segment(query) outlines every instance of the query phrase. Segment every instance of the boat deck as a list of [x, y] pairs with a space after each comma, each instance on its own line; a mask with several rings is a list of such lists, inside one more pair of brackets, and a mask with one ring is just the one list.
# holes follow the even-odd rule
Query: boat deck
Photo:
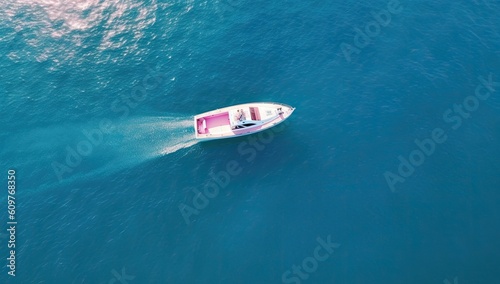
[[276, 103], [257, 102], [237, 105], [218, 109], [194, 116], [195, 138], [205, 141], [247, 135], [262, 131], [280, 123], [289, 117], [295, 109], [288, 105]]
[[[203, 134], [218, 134], [225, 133], [231, 130], [229, 116], [229, 112], [225, 112], [219, 114], [207, 116], [208, 117], [203, 117], [198, 119], [198, 133]], [[205, 127], [203, 127], [203, 119], [205, 122]]]

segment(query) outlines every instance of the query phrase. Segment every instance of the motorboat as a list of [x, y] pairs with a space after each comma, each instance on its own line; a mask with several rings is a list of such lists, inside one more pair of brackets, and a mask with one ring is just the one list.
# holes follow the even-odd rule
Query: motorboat
[[199, 140], [209, 140], [230, 138], [253, 134], [268, 129], [281, 123], [287, 119], [293, 112], [295, 108], [285, 104], [269, 102], [256, 102], [237, 105], [217, 109], [194, 116], [194, 122], [195, 138]]

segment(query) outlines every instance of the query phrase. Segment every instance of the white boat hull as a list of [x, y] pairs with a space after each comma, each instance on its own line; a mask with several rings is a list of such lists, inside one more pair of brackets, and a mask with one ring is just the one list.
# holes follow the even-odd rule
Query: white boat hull
[[223, 139], [237, 137], [253, 134], [266, 130], [283, 122], [292, 114], [295, 109], [287, 104], [259, 102], [257, 103], [250, 103], [237, 105], [223, 108], [196, 115], [193, 120], [194, 122], [195, 138], [203, 141], [219, 139]]

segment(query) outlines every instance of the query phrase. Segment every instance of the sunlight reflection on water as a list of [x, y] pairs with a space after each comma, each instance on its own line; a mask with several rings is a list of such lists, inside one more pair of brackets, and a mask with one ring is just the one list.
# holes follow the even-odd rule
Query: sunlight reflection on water
[[[23, 60], [35, 60], [39, 62], [50, 60], [55, 64], [77, 58], [80, 50], [84, 48], [90, 48], [97, 53], [107, 50], [124, 49], [124, 55], [138, 52], [139, 47], [137, 42], [145, 36], [145, 30], [156, 22], [158, 6], [155, 0], [150, 1], [147, 5], [139, 1], [121, 1], [117, 2], [93, 0], [15, 0], [10, 0], [0, 3], [0, 20], [10, 28], [11, 34], [1, 36], [0, 40], [16, 38], [17, 41], [21, 40], [24, 44], [23, 48], [18, 48], [10, 51], [7, 56], [15, 62]], [[94, 54], [98, 62], [102, 54]]]

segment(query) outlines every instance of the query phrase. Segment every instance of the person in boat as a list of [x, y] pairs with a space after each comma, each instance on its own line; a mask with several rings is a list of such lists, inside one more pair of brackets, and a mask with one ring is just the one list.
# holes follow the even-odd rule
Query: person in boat
[[245, 120], [245, 115], [242, 109], [241, 110], [237, 110], [238, 114], [237, 115], [237, 120], [241, 121]]

